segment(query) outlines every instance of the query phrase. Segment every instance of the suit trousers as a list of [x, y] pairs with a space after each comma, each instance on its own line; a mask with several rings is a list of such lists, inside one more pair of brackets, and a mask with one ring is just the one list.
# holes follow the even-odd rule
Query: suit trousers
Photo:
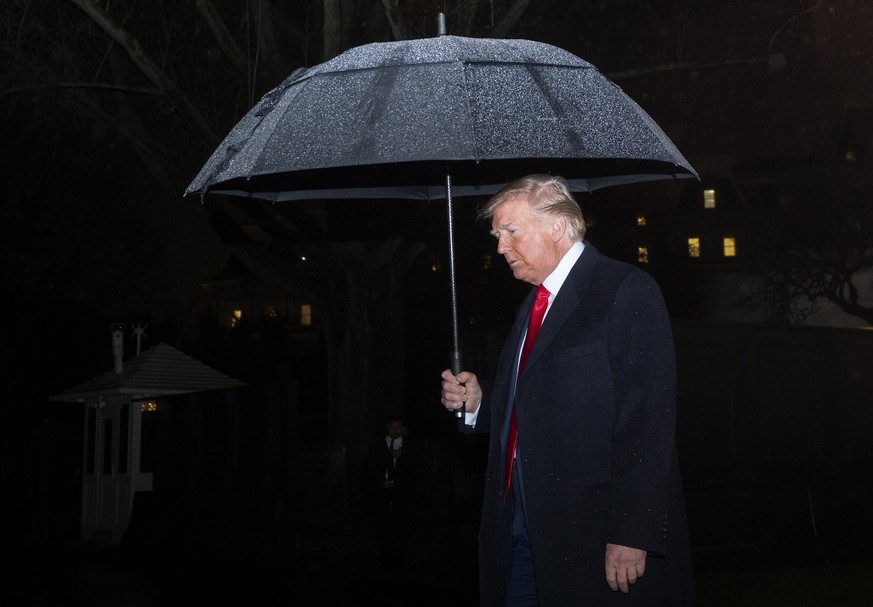
[[533, 560], [524, 506], [523, 493], [520, 489], [521, 485], [518, 474], [518, 466], [514, 466], [512, 473], [513, 478], [510, 493], [511, 499], [507, 499], [505, 508], [511, 508], [511, 513], [506, 513], [511, 516], [511, 564], [507, 590], [506, 607], [538, 607]]

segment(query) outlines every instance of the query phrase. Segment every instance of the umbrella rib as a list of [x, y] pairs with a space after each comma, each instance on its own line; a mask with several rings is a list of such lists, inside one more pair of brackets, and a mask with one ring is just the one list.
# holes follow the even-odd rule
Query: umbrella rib
[[[384, 63], [376, 65], [358, 66], [330, 70], [313, 68], [298, 78], [293, 84], [296, 85], [310, 79], [343, 75], [356, 72], [378, 71], [388, 68], [418, 68], [424, 66], [449, 65], [458, 64], [465, 66], [473, 64], [478, 65], [489, 65], [524, 66], [531, 65], [531, 61], [514, 60], [502, 61], [497, 59], [479, 60], [458, 57], [444, 60], [432, 61], [422, 61], [414, 63], [403, 62], [393, 63]], [[589, 70], [596, 70], [595, 66], [588, 64], [580, 64], [560, 62], [536, 62], [537, 66], [548, 67]]]
[[481, 159], [478, 143], [480, 141], [476, 128], [476, 124], [473, 118], [471, 107], [471, 91], [468, 78], [467, 69], [467, 63], [460, 63], [461, 76], [463, 83], [463, 90], [465, 91], [464, 102], [464, 109], [467, 121], [467, 129], [473, 143], [473, 147], [475, 156], [474, 161], [478, 163]]

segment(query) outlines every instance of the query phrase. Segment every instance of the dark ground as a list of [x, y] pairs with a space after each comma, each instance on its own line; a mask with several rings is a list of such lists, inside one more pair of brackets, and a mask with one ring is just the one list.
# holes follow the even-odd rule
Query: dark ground
[[[387, 575], [381, 571], [372, 535], [364, 521], [350, 522], [328, 512], [301, 528], [295, 557], [249, 549], [232, 550], [219, 546], [196, 550], [173, 546], [145, 549], [135, 546], [70, 543], [17, 556], [6, 569], [1, 604], [19, 606], [62, 606], [265, 605], [295, 604], [304, 599], [325, 606], [393, 605], [416, 606], [477, 606], [475, 550], [475, 521], [461, 521], [445, 512], [420, 513], [415, 527], [405, 575]], [[742, 606], [868, 606], [873, 604], [873, 558], [866, 546], [828, 546], [802, 544], [722, 548], [695, 552], [700, 607]]]

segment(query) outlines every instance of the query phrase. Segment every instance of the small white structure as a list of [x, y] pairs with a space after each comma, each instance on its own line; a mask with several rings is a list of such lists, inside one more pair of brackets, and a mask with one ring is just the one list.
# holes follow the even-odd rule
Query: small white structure
[[50, 397], [51, 401], [85, 403], [82, 475], [82, 510], [81, 525], [82, 539], [119, 542], [129, 523], [135, 493], [152, 491], [157, 429], [158, 398], [190, 393], [241, 387], [247, 385], [205, 365], [164, 343], [160, 343], [126, 362], [122, 362], [121, 331], [116, 327], [113, 336], [114, 369], [100, 376]]

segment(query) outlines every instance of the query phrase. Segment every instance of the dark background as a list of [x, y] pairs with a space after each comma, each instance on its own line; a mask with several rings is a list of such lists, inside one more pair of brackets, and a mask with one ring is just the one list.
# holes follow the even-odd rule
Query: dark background
[[[236, 502], [255, 485], [272, 505], [279, 478], [321, 492], [322, 501], [305, 498], [306, 512], [324, 514], [324, 523], [288, 531], [283, 554], [304, 563], [362, 561], [350, 546], [367, 543], [356, 502], [358, 456], [391, 412], [403, 413], [433, 461], [423, 499], [442, 522], [461, 505], [470, 524], [456, 529], [465, 555], [473, 548], [482, 444], [458, 437], [438, 405], [436, 375], [447, 365], [449, 312], [444, 207], [401, 202], [311, 202], [274, 208], [231, 199], [202, 202], [180, 195], [223, 136], [260, 96], [300, 66], [312, 65], [365, 42], [434, 35], [436, 10], [446, 12], [449, 34], [525, 38], [558, 45], [593, 63], [650, 113], [702, 175], [699, 183], [639, 186], [579, 197], [594, 244], [609, 255], [635, 264], [641, 238], [651, 249], [646, 268], [659, 280], [674, 320], [680, 364], [680, 430], [698, 558], [703, 570], [724, 568], [746, 549], [798, 554], [817, 562], [862, 556], [871, 530], [860, 523], [870, 496], [870, 340], [859, 329], [873, 325], [870, 268], [873, 83], [870, 4], [859, 0], [599, 1], [388, 2], [346, 0], [334, 2], [142, 2], [93, 4], [84, 0], [35, 3], [9, 0], [0, 9], [2, 27], [0, 285], [0, 387], [3, 397], [3, 475], [15, 543], [39, 559], [64, 552], [77, 539], [82, 406], [52, 402], [47, 397], [112, 368], [110, 325], [126, 322], [126, 354], [134, 354], [133, 325], [148, 325], [144, 347], [163, 341], [250, 385], [237, 399], [244, 420], [229, 428], [247, 456], [222, 501], [229, 520], [259, 516]], [[475, 217], [476, 200], [457, 205], [459, 306], [463, 337], [471, 361], [485, 374], [526, 287], [513, 281]], [[692, 234], [723, 234], [737, 235], [738, 256], [728, 261], [716, 254], [689, 261], [685, 239]], [[700, 209], [702, 188], [718, 188], [719, 208], [707, 215]], [[282, 439], [267, 439], [273, 411], [288, 425]], [[422, 562], [445, 556], [438, 542], [423, 541]], [[228, 304], [245, 300], [246, 315], [231, 328]], [[313, 325], [303, 326], [296, 311], [303, 302], [313, 306]], [[273, 468], [262, 463], [276, 452], [295, 464]], [[201, 461], [187, 471], [208, 477], [216, 472]], [[226, 532], [194, 518], [212, 538]], [[178, 425], [180, 442], [200, 428]], [[163, 476], [170, 485], [181, 472], [168, 466]], [[645, 233], [634, 222], [640, 213], [650, 220]], [[271, 317], [263, 304], [277, 302], [279, 313]], [[324, 475], [340, 480], [320, 485], [311, 479]]]

